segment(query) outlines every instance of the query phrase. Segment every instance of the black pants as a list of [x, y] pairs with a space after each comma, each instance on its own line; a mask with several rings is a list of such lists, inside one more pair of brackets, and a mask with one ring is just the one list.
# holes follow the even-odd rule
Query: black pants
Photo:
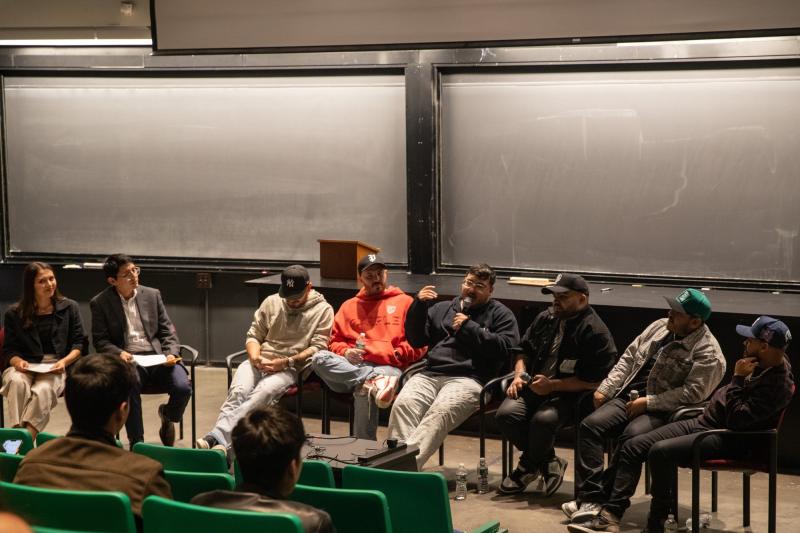
[[522, 388], [520, 396], [516, 399], [506, 398], [496, 413], [496, 420], [503, 435], [517, 448], [523, 452], [519, 463], [527, 470], [534, 470], [554, 457], [554, 444], [557, 433], [565, 425], [575, 421], [577, 394], [539, 396], [528, 388]]
[[[578, 501], [601, 503], [607, 501], [615, 484], [615, 480], [620, 474], [618, 467], [619, 453], [632, 438], [649, 432], [664, 425], [667, 414], [645, 413], [630, 420], [626, 411], [626, 400], [619, 398], [612, 398], [583, 419], [579, 427], [578, 439], [577, 462], [575, 466], [575, 473]], [[612, 453], [608, 468], [604, 470], [604, 452], [606, 439], [613, 439], [616, 453]], [[638, 483], [641, 464], [635, 473], [625, 473], [627, 485], [632, 483], [634, 490]]]
[[137, 378], [130, 396], [130, 406], [129, 415], [125, 425], [128, 438], [131, 443], [142, 441], [144, 437], [144, 430], [142, 416], [141, 390], [145, 389], [149, 392], [165, 392], [169, 394], [169, 399], [166, 405], [166, 414], [168, 419], [173, 422], [179, 422], [191, 396], [191, 385], [185, 367], [179, 363], [173, 366], [160, 365], [149, 367], [142, 367], [136, 364]]

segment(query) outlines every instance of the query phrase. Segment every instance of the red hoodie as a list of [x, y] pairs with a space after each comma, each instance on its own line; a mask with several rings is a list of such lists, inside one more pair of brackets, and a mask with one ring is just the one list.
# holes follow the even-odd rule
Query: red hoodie
[[367, 295], [363, 286], [356, 296], [344, 302], [335, 315], [329, 347], [332, 352], [342, 355], [346, 349], [354, 347], [361, 333], [366, 333], [364, 360], [379, 364], [404, 368], [421, 358], [425, 354], [426, 348], [414, 349], [406, 340], [404, 326], [406, 315], [413, 299], [398, 288], [390, 285], [380, 294], [372, 296]]

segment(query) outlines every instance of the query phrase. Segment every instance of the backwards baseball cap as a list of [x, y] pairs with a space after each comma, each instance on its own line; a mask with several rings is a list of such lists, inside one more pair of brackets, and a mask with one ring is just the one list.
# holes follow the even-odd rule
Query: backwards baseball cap
[[589, 288], [587, 283], [580, 275], [567, 273], [561, 273], [556, 278], [554, 284], [546, 286], [541, 290], [543, 294], [548, 294], [561, 293], [569, 291], [574, 291], [589, 295]]
[[305, 267], [301, 265], [292, 265], [285, 268], [281, 274], [281, 285], [279, 291], [279, 296], [283, 298], [293, 298], [298, 296], [303, 293], [309, 281], [309, 275]]
[[781, 349], [785, 349], [788, 345], [792, 338], [789, 328], [784, 322], [769, 316], [759, 316], [751, 326], [737, 325], [736, 332], [741, 336], [763, 340], [772, 346]]
[[374, 265], [378, 265], [386, 268], [386, 265], [382, 258], [376, 254], [368, 254], [361, 258], [359, 262], [357, 267], [359, 275], [366, 269]]
[[698, 317], [705, 321], [711, 316], [712, 311], [710, 302], [702, 292], [692, 288], [683, 290], [677, 297], [670, 297], [664, 296], [671, 309], [691, 316]]

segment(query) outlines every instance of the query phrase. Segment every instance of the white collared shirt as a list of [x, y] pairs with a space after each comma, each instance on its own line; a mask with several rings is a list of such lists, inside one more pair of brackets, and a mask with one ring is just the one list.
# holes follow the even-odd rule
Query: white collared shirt
[[119, 294], [126, 319], [127, 327], [125, 338], [125, 351], [132, 353], [138, 353], [153, 352], [153, 347], [146, 335], [136, 302], [138, 292], [135, 288], [133, 295], [127, 300], [120, 294]]

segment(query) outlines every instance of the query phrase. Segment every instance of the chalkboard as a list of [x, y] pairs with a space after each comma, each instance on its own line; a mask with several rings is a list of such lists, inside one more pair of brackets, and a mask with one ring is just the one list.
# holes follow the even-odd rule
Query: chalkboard
[[483, 260], [500, 267], [621, 274], [797, 282], [800, 276], [800, 68], [773, 68], [557, 72], [471, 73], [444, 76], [441, 107], [442, 197], [441, 259], [444, 264], [463, 265]]
[[354, 239], [380, 246], [388, 262], [406, 262], [405, 98], [402, 75], [363, 75], [355, 76], [211, 77], [166, 78], [156, 77], [5, 77], [4, 82], [9, 253], [100, 255], [120, 251], [139, 256], [249, 260], [318, 261], [318, 239]]

